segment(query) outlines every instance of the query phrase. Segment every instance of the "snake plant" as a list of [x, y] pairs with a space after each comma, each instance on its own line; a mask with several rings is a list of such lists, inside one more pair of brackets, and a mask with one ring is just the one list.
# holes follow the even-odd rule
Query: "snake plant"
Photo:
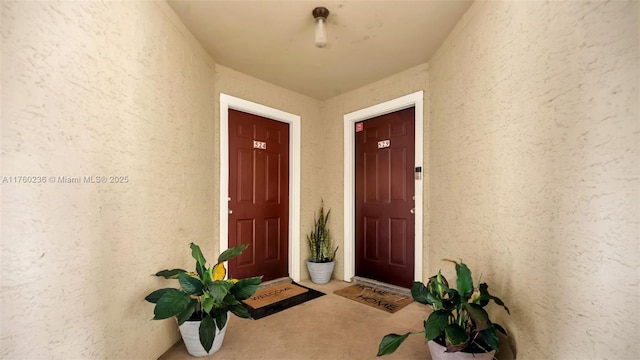
[[322, 202], [317, 219], [314, 212], [314, 226], [311, 232], [307, 237], [311, 253], [310, 261], [320, 263], [330, 262], [334, 260], [338, 247], [333, 250], [332, 246], [330, 230], [326, 227], [329, 220], [330, 209], [325, 213], [323, 200]]

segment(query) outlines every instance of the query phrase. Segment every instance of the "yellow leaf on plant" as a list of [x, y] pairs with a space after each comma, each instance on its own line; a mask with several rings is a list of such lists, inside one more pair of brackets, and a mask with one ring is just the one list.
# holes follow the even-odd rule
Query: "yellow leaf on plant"
[[224, 279], [226, 274], [226, 270], [223, 263], [220, 263], [213, 267], [213, 281], [222, 280]]
[[469, 302], [478, 304], [479, 302], [480, 304], [480, 297], [481, 295], [479, 290], [477, 288], [471, 295]]
[[234, 278], [229, 280], [234, 284], [238, 282], [239, 280]]

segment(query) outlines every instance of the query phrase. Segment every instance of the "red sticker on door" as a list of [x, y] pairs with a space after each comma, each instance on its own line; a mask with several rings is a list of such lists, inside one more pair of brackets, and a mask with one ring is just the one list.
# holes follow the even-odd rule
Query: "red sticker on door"
[[355, 124], [355, 130], [356, 132], [360, 132], [364, 130], [364, 124], [361, 122]]

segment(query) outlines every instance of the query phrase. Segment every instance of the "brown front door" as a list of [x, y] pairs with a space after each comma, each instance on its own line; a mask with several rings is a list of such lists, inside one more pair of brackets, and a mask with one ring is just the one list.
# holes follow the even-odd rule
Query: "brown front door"
[[356, 275], [362, 277], [400, 286], [410, 288], [414, 279], [414, 165], [415, 161], [414, 142], [415, 125], [414, 120], [414, 108], [412, 107], [355, 124], [356, 208], [356, 257], [355, 261]]
[[288, 276], [289, 180], [289, 126], [285, 123], [230, 109], [229, 118], [229, 247], [245, 244], [251, 245], [240, 256], [229, 261], [229, 277], [240, 278], [262, 275], [265, 281]]

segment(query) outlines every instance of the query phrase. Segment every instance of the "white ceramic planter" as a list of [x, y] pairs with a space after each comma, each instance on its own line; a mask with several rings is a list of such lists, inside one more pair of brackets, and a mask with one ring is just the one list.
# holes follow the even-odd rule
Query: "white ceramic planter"
[[446, 353], [446, 347], [439, 344], [434, 341], [428, 341], [428, 345], [431, 355], [432, 360], [493, 360], [495, 353], [495, 349], [488, 353], [476, 353], [454, 352]]
[[216, 352], [221, 348], [229, 322], [231, 313], [227, 313], [227, 321], [222, 330], [216, 329], [216, 333], [212, 347], [209, 352], [206, 352], [199, 339], [199, 331], [200, 321], [187, 321], [180, 325], [179, 329], [188, 352], [191, 356], [203, 356], [210, 355]]
[[311, 279], [313, 283], [320, 284], [325, 284], [329, 282], [335, 265], [335, 261], [328, 262], [324, 263], [317, 263], [307, 260], [306, 262]]

